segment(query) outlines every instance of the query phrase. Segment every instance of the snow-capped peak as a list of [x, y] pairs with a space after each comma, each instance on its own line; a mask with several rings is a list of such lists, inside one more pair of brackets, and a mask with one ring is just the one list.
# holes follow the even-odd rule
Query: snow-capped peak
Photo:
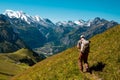
[[93, 21], [92, 19], [91, 19], [87, 21], [86, 24], [88, 26], [90, 26]]
[[28, 24], [33, 23], [38, 23], [44, 26], [53, 25], [55, 24], [51, 23], [53, 22], [48, 19], [44, 19], [37, 15], [35, 16], [30, 16], [25, 13], [22, 11], [6, 10], [3, 14], [9, 17], [10, 18], [16, 18], [26, 21]]
[[85, 21], [81, 20], [74, 21], [75, 24], [82, 26], [85, 24]]
[[34, 15], [34, 20], [38, 22], [42, 21], [43, 20], [40, 16], [36, 15], [35, 17]]
[[28, 23], [30, 23], [30, 16], [25, 13], [22, 11], [15, 11], [11, 10], [7, 10], [2, 14], [6, 15], [11, 18], [19, 18], [26, 21]]
[[71, 21], [60, 21], [55, 24], [59, 26], [61, 25], [65, 26], [72, 25], [73, 22]]
[[24, 19], [24, 17], [29, 16], [24, 13], [25, 12], [19, 11], [7, 10], [2, 14], [4, 14], [10, 17], [11, 18], [19, 18], [23, 17]]
[[90, 23], [94, 20], [83, 21], [85, 20], [78, 20], [73, 22], [76, 24], [82, 26], [88, 26], [88, 27], [92, 24]]

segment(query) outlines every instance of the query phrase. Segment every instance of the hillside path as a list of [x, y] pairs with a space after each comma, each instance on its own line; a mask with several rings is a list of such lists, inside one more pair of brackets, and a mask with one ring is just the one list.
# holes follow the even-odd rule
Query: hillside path
[[88, 73], [84, 73], [87, 78], [91, 80], [102, 80], [102, 78], [100, 78], [93, 73], [92, 74]]

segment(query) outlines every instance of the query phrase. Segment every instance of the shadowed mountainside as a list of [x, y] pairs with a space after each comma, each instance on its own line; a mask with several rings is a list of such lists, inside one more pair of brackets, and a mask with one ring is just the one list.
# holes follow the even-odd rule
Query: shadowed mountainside
[[11, 24], [10, 23], [8, 19], [6, 19], [7, 17], [3, 15], [0, 15], [0, 53], [3, 52], [1, 53], [13, 52], [22, 48], [26, 48], [26, 45], [25, 44], [18, 35], [18, 34], [15, 33], [13, 29]]

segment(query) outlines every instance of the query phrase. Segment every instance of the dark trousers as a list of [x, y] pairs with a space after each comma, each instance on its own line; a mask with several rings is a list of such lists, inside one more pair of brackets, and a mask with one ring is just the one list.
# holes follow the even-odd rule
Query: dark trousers
[[85, 65], [85, 70], [87, 71], [89, 67], [87, 60], [88, 60], [88, 53], [83, 54], [85, 53], [81, 53], [79, 54], [78, 63], [79, 67], [82, 72], [83, 70], [83, 61]]

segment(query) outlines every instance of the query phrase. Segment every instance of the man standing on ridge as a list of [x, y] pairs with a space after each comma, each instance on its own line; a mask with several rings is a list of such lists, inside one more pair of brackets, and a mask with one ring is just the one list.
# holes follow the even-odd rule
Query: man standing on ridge
[[90, 71], [89, 70], [88, 60], [87, 62], [88, 58], [88, 54], [90, 49], [89, 45], [90, 41], [86, 40], [84, 35], [82, 35], [81, 34], [80, 39], [77, 44], [77, 48], [81, 51], [80, 52], [78, 60], [78, 64], [81, 71], [83, 72], [84, 68], [83, 70], [83, 63], [82, 63], [84, 60], [85, 72], [86, 72]]

